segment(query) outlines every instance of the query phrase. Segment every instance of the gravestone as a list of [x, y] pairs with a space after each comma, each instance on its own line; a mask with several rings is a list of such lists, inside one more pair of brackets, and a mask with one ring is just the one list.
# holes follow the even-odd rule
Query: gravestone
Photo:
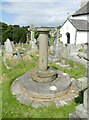
[[57, 57], [59, 54], [59, 31], [56, 27], [54, 34], [54, 52]]
[[31, 36], [30, 45], [30, 49], [33, 50], [37, 50], [36, 39], [34, 38], [34, 34], [35, 28], [32, 24], [29, 29], [31, 32]]
[[19, 49], [20, 48], [22, 48], [22, 45], [20, 41], [18, 44]]
[[8, 38], [4, 44], [5, 46], [5, 53], [8, 54], [13, 52], [13, 50], [11, 42]]
[[37, 50], [37, 47], [38, 49], [36, 42], [36, 40], [35, 37], [33, 41], [31, 41], [30, 45], [31, 43], [31, 50]]
[[84, 44], [84, 52], [87, 53], [87, 44]]
[[12, 59], [13, 53], [13, 49], [11, 41], [8, 39], [7, 39], [5, 43], [4, 41], [4, 55], [3, 60], [5, 65], [7, 69], [10, 69], [8, 65], [7, 59]]
[[59, 54], [62, 55], [63, 55], [64, 47], [62, 43], [60, 41], [59, 44]]
[[83, 102], [83, 103], [77, 106], [76, 107], [76, 111], [74, 113], [70, 113], [69, 116], [70, 120], [74, 119], [75, 117], [76, 119], [77, 120], [82, 119], [89, 120], [89, 52], [87, 55], [87, 66], [85, 72], [85, 77], [78, 79], [77, 84], [77, 85], [81, 92], [82, 89], [84, 91]]
[[77, 46], [73, 44], [69, 44], [71, 45], [68, 45], [70, 54], [74, 54], [78, 53]]
[[11, 41], [12, 46], [14, 49], [14, 43], [15, 42]]

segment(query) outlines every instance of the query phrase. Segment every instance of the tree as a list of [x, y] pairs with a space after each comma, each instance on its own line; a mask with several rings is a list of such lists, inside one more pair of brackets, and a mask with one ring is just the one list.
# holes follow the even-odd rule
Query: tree
[[39, 33], [40, 32], [36, 31], [34, 33], [34, 37], [36, 40], [39, 36]]
[[16, 26], [13, 28], [13, 35], [12, 36], [14, 43], [18, 43], [20, 42], [23, 43], [21, 42], [25, 43], [26, 41], [26, 35], [27, 33], [25, 28], [24, 27], [20, 27]]
[[22, 43], [26, 43], [27, 38], [26, 37], [27, 33], [24, 27], [20, 28], [20, 37], [19, 41]]
[[2, 22], [0, 22], [0, 40], [1, 44], [5, 44], [4, 43], [8, 37], [11, 41], [12, 40], [13, 26], [12, 25], [8, 25]]
[[13, 27], [13, 31], [12, 38], [14, 42], [15, 43], [19, 43], [20, 35], [20, 27]]

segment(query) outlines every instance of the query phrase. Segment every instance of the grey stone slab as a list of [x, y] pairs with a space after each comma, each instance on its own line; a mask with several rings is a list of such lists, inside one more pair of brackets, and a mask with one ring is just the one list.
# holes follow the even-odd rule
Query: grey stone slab
[[42, 102], [42, 105], [44, 106], [48, 106], [53, 102], [47, 101], [46, 100]]
[[88, 82], [86, 77], [81, 77], [83, 78], [79, 78], [76, 82], [78, 82], [76, 84], [79, 89], [82, 90], [86, 89], [88, 87], [88, 83], [86, 82]]
[[84, 93], [83, 104], [86, 109], [87, 109], [88, 105], [88, 90], [85, 90]]
[[16, 97], [18, 101], [19, 99], [20, 103], [27, 105], [31, 105], [33, 101], [34, 100], [29, 99], [29, 98], [22, 94], [23, 95], [17, 95]]
[[80, 105], [76, 107], [76, 113], [78, 117], [79, 115], [79, 118], [88, 118], [87, 114], [88, 114], [87, 110], [88, 109], [84, 108], [83, 104], [80, 104]]
[[[75, 112], [69, 114], [69, 120], [83, 120], [77, 116]], [[82, 119], [85, 120], [85, 119]], [[86, 120], [87, 120], [87, 119]]]
[[[25, 103], [29, 105], [30, 103], [31, 105], [31, 101], [33, 104], [33, 106], [40, 106], [38, 102], [35, 100], [34, 99], [42, 99], [43, 101], [44, 102], [40, 104], [46, 105], [46, 103], [49, 104], [46, 100], [49, 100], [50, 103], [52, 98], [53, 100], [56, 96], [57, 97], [65, 95], [66, 91], [67, 93], [67, 88], [68, 90], [71, 83], [71, 78], [70, 80], [68, 76], [68, 78], [62, 75], [64, 74], [61, 72], [59, 72], [59, 74], [60, 80], [59, 78], [50, 83], [43, 83], [37, 82], [31, 79], [30, 72], [30, 71], [26, 73], [19, 77], [13, 82], [11, 87], [11, 91], [13, 95], [16, 95], [18, 100], [22, 102], [21, 103], [25, 104]], [[51, 87], [54, 88], [54, 87], [58, 89], [51, 89]], [[33, 100], [35, 101], [33, 102], [32, 102]], [[38, 103], [35, 103], [36, 102]]]
[[63, 100], [59, 100], [55, 101], [55, 104], [58, 106], [62, 106], [67, 105], [67, 102]]
[[42, 103], [40, 102], [36, 102], [34, 100], [32, 104], [31, 104], [33, 108], [36, 108], [42, 106]]

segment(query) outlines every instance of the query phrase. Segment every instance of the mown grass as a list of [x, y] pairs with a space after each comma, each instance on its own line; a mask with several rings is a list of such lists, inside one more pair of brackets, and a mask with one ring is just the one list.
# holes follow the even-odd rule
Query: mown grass
[[84, 73], [85, 69], [84, 65], [81, 64], [73, 61], [74, 60], [66, 59], [65, 60], [65, 64], [68, 64], [70, 67], [70, 69], [66, 68], [67, 67], [64, 68], [60, 66], [55, 64], [56, 63], [49, 63], [49, 66], [55, 67], [54, 68], [62, 71], [66, 73], [71, 77], [77, 79], [84, 76], [85, 72]]
[[54, 45], [54, 41], [52, 37], [50, 39], [50, 44], [51, 46]]
[[[31, 69], [37, 65], [37, 61], [38, 61], [37, 57], [31, 56], [33, 57], [32, 60], [26, 62], [26, 60], [23, 64], [23, 62], [19, 62], [18, 64], [14, 65], [14, 67], [10, 69], [7, 69], [4, 64], [3, 62], [2, 65], [2, 75], [6, 75], [4, 76], [4, 80], [2, 82], [2, 117], [5, 118], [68, 118], [69, 114], [70, 113], [74, 111], [75, 111], [75, 106], [79, 104], [80, 103], [78, 103], [74, 101], [69, 105], [68, 105], [61, 107], [54, 106], [56, 105], [53, 103], [49, 106], [47, 107], [43, 107], [33, 108], [30, 106], [26, 106], [20, 103], [16, 100], [16, 97], [11, 94], [10, 89], [12, 82], [19, 76], [23, 74], [27, 71]], [[74, 72], [73, 74], [75, 74]]]

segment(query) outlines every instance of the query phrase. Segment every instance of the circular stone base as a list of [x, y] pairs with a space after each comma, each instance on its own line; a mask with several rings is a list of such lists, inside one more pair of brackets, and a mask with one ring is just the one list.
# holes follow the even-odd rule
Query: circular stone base
[[57, 75], [57, 74], [56, 70], [50, 68], [46, 71], [40, 71], [37, 69], [35, 69], [31, 70], [30, 74], [31, 78], [35, 81], [44, 83], [49, 82], [50, 82], [56, 79]]
[[71, 79], [66, 73], [66, 75], [59, 71], [57, 71], [58, 76], [54, 81], [47, 83], [43, 83], [32, 80], [31, 75], [30, 77], [30, 73], [31, 71], [28, 72], [19, 77], [13, 82], [11, 87], [11, 91], [13, 95], [16, 95], [17, 100], [18, 100], [22, 103], [28, 105], [33, 105], [31, 106], [36, 107], [44, 105], [48, 105], [52, 102], [55, 102], [55, 104], [60, 106], [61, 105], [66, 104], [66, 101], [73, 99], [76, 94], [74, 93], [74, 89], [72, 85], [71, 84]]

